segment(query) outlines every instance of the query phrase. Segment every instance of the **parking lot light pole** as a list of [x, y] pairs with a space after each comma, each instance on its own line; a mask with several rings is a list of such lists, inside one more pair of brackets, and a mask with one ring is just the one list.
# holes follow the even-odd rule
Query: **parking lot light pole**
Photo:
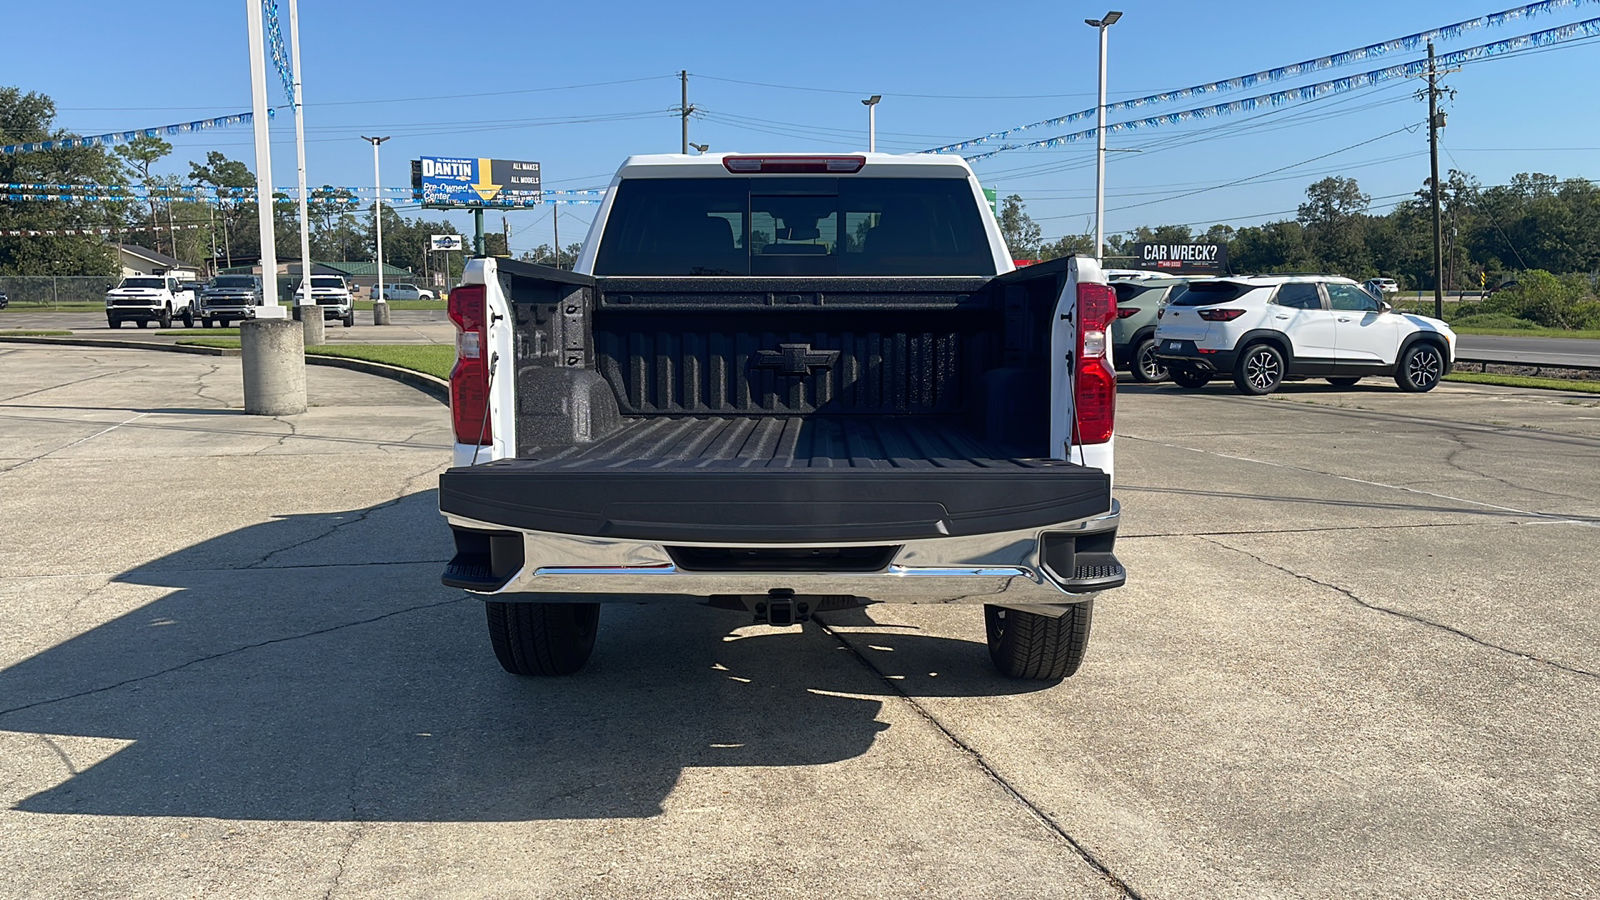
[[1119, 11], [1110, 11], [1100, 20], [1086, 19], [1085, 23], [1099, 30], [1099, 70], [1097, 135], [1097, 172], [1095, 234], [1095, 254], [1098, 261], [1104, 264], [1104, 208], [1106, 136], [1107, 35], [1109, 27], [1117, 22], [1123, 14]]
[[868, 99], [860, 101], [868, 108], [869, 114], [869, 152], [875, 152], [875, 107], [881, 100], [881, 95], [873, 95]]
[[372, 144], [374, 156], [374, 173], [375, 193], [374, 206], [376, 261], [377, 275], [373, 305], [374, 325], [388, 325], [390, 317], [383, 290], [384, 282], [381, 216], [381, 179], [379, 165], [379, 146], [391, 136], [371, 137], [361, 137]]

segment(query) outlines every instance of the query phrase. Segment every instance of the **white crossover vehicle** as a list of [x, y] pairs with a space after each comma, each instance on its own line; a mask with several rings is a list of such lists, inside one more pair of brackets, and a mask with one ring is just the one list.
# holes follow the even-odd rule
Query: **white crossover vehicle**
[[1442, 320], [1397, 312], [1351, 279], [1329, 276], [1276, 276], [1223, 277], [1195, 282], [1163, 310], [1155, 333], [1157, 359], [1168, 368], [1175, 382], [1185, 388], [1198, 388], [1219, 375], [1231, 375], [1241, 393], [1260, 395], [1274, 392], [1286, 377], [1323, 377], [1337, 386], [1352, 386], [1364, 376], [1392, 376], [1404, 391], [1429, 392], [1454, 365], [1456, 335]]

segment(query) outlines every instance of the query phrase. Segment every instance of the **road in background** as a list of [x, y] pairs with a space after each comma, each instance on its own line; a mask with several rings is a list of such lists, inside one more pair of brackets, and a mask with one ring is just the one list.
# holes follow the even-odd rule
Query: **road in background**
[[433, 492], [451, 441], [444, 408], [400, 385], [340, 370], [307, 370], [312, 410], [285, 420], [241, 416], [237, 360], [122, 350], [0, 345], [0, 871], [0, 897], [107, 896], [991, 897], [1569, 896], [1600, 884], [1600, 627], [1593, 558], [1600, 515], [1600, 399], [1454, 384], [1413, 396], [1377, 380], [1350, 391], [1293, 383], [1271, 398], [1242, 398], [1222, 384], [1190, 394], [1168, 386], [1125, 388], [1120, 401], [1118, 491], [1126, 512], [1118, 548], [1130, 585], [1100, 598], [1084, 670], [1058, 687], [999, 679], [988, 666], [979, 608], [876, 606], [792, 630], [750, 625], [741, 614], [667, 604], [606, 606], [594, 662], [574, 678], [519, 679], [501, 673], [488, 648], [481, 605], [436, 581], [451, 548]]
[[[357, 310], [357, 324], [349, 329], [334, 321], [327, 322], [325, 336], [328, 343], [454, 343], [454, 329], [445, 310], [391, 310], [391, 326], [373, 326], [371, 311]], [[197, 322], [194, 335], [186, 337], [160, 336], [157, 331], [183, 329], [182, 323], [174, 323], [174, 329], [161, 329], [154, 324], [142, 330], [131, 323], [115, 330], [109, 326], [103, 314], [98, 312], [53, 312], [10, 311], [0, 314], [0, 330], [66, 330], [83, 336], [159, 342], [172, 342], [206, 336], [204, 328]]]
[[1468, 358], [1481, 358], [1533, 365], [1558, 366], [1563, 365], [1600, 366], [1600, 340], [1562, 338], [1494, 336], [1465, 334], [1458, 336], [1457, 355]]

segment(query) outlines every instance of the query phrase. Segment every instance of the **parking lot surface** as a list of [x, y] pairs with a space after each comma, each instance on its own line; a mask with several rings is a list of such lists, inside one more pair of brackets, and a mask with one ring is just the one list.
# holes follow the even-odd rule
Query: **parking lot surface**
[[437, 585], [449, 544], [432, 492], [449, 456], [449, 420], [438, 403], [401, 385], [344, 370], [308, 370], [311, 411], [285, 420], [242, 416], [238, 360], [145, 352], [0, 344], [0, 870], [0, 897], [82, 896], [487, 897], [1098, 897], [1591, 896], [1600, 880], [1600, 627], [1594, 558], [1600, 532], [1600, 400], [1453, 384], [1419, 397], [1380, 381], [1345, 391], [1292, 383], [1271, 399], [1244, 399], [1227, 388], [1126, 387], [1120, 400], [1117, 483], [1129, 586], [1099, 599], [1089, 657], [1079, 675], [1056, 686], [1003, 681], [987, 668], [980, 608], [877, 606], [796, 629], [754, 627], [740, 614], [664, 605], [607, 606], [595, 660], [572, 679], [517, 679], [501, 673], [487, 646], [480, 603]]

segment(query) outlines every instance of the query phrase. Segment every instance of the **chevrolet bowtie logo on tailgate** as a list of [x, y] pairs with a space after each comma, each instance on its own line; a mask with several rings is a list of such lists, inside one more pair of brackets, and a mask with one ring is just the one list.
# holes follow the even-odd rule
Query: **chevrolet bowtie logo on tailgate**
[[815, 369], [827, 370], [835, 364], [840, 353], [836, 350], [812, 350], [810, 343], [781, 343], [778, 350], [760, 350], [750, 368], [776, 370], [779, 374], [796, 377], [810, 375]]

